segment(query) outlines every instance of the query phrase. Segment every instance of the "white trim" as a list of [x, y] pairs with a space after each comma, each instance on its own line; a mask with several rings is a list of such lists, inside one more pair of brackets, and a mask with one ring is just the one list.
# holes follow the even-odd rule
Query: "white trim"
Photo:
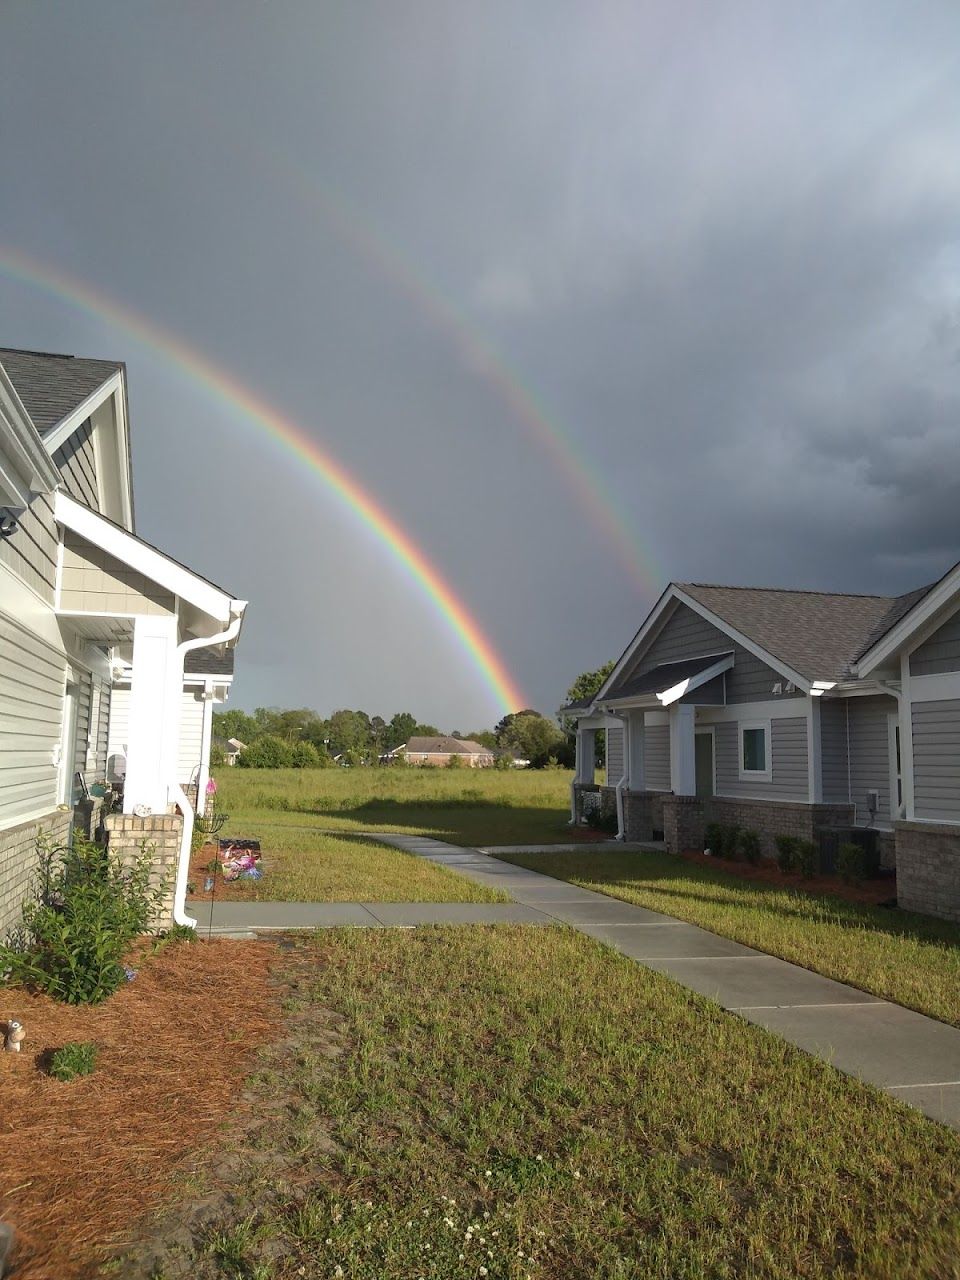
[[807, 699], [807, 722], [806, 729], [807, 739], [808, 797], [810, 804], [819, 804], [823, 802], [822, 742], [821, 719], [821, 699], [812, 692]]
[[87, 418], [119, 389], [121, 385], [120, 371], [117, 370], [103, 383], [92, 392], [51, 430], [44, 437], [43, 444], [50, 457], [68, 440], [75, 430], [85, 422]]
[[630, 642], [595, 696], [595, 702], [600, 700], [608, 688], [614, 685], [627, 664], [650, 633], [656, 623], [664, 614], [669, 606], [674, 603], [672, 583], [664, 592]]
[[[737, 735], [738, 749], [738, 770], [739, 780], [745, 782], [755, 782], [759, 781], [772, 782], [772, 727], [770, 719], [751, 719], [738, 721]], [[744, 766], [744, 743], [743, 736], [745, 731], [762, 729], [765, 733], [764, 746], [765, 768], [761, 770], [747, 770]]]
[[960, 700], [960, 671], [927, 675], [913, 675], [909, 676], [910, 701], [914, 703], [943, 700]]
[[694, 796], [696, 792], [695, 773], [695, 708], [690, 704], [674, 703], [669, 710], [670, 744], [670, 766], [671, 788], [674, 794], [684, 796]]
[[46, 452], [38, 433], [13, 383], [0, 364], [0, 425], [3, 448], [0, 452], [0, 506], [24, 510], [37, 494], [52, 492], [60, 481], [59, 472]]
[[767, 665], [784, 675], [806, 694], [811, 688], [811, 681], [800, 674], [763, 648], [749, 637], [732, 626], [699, 602], [678, 588], [674, 587], [676, 598], [731, 637], [744, 648]]
[[706, 705], [697, 708], [698, 723], [719, 723], [732, 721], [738, 722], [746, 716], [766, 720], [806, 717], [806, 697], [785, 697], [772, 701], [764, 701], [737, 703], [714, 707]]
[[900, 659], [901, 673], [901, 691], [898, 706], [900, 721], [901, 781], [903, 814], [906, 820], [915, 820], [915, 798], [913, 744], [912, 699], [914, 679], [910, 675], [910, 658], [908, 652], [903, 652]]
[[131, 534], [59, 491], [54, 498], [55, 520], [203, 612], [216, 621], [226, 623], [233, 617], [242, 615], [246, 602], [233, 599], [229, 595]]
[[[623, 710], [661, 707], [668, 707], [674, 702], [733, 668], [735, 663], [735, 656], [732, 652], [717, 656], [717, 661], [697, 674], [685, 678], [661, 691], [652, 690], [648, 693], [644, 694], [599, 700], [596, 705]], [[687, 660], [680, 659], [675, 662], [659, 664], [665, 666], [679, 665]], [[704, 654], [704, 658], [713, 656]]]
[[890, 818], [891, 822], [897, 819], [903, 806], [902, 769], [902, 748], [901, 752], [901, 769], [897, 764], [897, 734], [899, 730], [899, 711], [888, 712], [887, 719], [888, 751], [888, 768], [889, 776], [888, 787]]
[[618, 716], [600, 712], [596, 712], [589, 716], [579, 718], [577, 722], [578, 729], [593, 730], [609, 729], [622, 727], [622, 719]]
[[960, 564], [957, 564], [889, 631], [874, 644], [859, 660], [855, 666], [858, 675], [865, 676], [886, 660], [891, 657], [905, 644], [915, 639], [917, 648], [927, 637], [917, 638], [921, 628], [929, 622], [937, 619], [942, 611], [950, 608], [949, 617], [956, 608], [956, 598], [960, 590]]
[[[711, 737], [712, 749], [712, 796], [717, 796], [717, 771], [716, 740], [715, 725], [699, 725], [695, 724], [694, 731], [694, 740], [699, 735], [707, 736]], [[695, 743], [694, 756], [696, 760], [696, 741]]]

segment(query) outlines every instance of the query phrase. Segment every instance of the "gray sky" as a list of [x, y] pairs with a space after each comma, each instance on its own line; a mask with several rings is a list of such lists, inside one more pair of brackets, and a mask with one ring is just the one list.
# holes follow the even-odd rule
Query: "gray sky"
[[[0, 1], [1, 243], [70, 273], [175, 334], [301, 427], [407, 530], [478, 621], [530, 703], [551, 712], [576, 674], [620, 652], [666, 581], [676, 579], [896, 593], [938, 576], [960, 553], [960, 6], [946, 3], [538, 3], [226, 3]], [[237, 705], [353, 706], [388, 715], [403, 708], [447, 728], [477, 729], [499, 718], [498, 701], [422, 590], [312, 471], [132, 331], [0, 273], [0, 344], [126, 359], [129, 373], [139, 532], [252, 603], [238, 657]]]

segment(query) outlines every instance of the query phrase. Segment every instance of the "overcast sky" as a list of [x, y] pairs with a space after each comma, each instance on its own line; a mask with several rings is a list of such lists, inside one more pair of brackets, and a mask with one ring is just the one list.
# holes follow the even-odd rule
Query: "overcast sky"
[[[552, 712], [575, 675], [620, 652], [669, 579], [896, 593], [930, 580], [960, 558], [960, 4], [917, 2], [492, 3], [344, 0], [179, 2], [0, 0], [0, 241], [87, 283], [175, 334], [303, 428], [393, 515], [469, 608], [531, 704]], [[410, 711], [447, 729], [489, 726], [502, 709], [424, 592], [318, 478], [136, 333], [0, 273], [0, 344], [126, 360], [131, 404], [138, 531], [251, 603], [239, 652], [235, 703]]]

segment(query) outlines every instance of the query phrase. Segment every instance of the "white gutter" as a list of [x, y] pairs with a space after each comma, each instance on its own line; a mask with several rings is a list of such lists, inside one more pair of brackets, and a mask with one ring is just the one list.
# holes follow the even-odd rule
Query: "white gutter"
[[[169, 789], [176, 803], [180, 806], [184, 820], [174, 894], [173, 917], [174, 923], [196, 929], [198, 921], [186, 913], [185, 901], [189, 872], [190, 856], [195, 814], [179, 782], [174, 780]], [[218, 634], [186, 641], [180, 644], [177, 649], [181, 685], [186, 654], [195, 649], [209, 647], [228, 642], [236, 638], [241, 628], [243, 616], [242, 611], [235, 615], [226, 630]]]

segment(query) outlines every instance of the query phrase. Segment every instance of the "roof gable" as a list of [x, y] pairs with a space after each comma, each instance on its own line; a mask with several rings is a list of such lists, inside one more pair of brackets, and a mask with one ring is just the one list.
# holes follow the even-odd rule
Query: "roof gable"
[[411, 737], [404, 748], [407, 753], [418, 754], [467, 754], [488, 753], [488, 749], [473, 740], [461, 739], [450, 736], [428, 737]]
[[41, 437], [46, 436], [92, 394], [124, 367], [122, 362], [82, 358], [72, 356], [5, 348], [0, 348], [0, 360]]

